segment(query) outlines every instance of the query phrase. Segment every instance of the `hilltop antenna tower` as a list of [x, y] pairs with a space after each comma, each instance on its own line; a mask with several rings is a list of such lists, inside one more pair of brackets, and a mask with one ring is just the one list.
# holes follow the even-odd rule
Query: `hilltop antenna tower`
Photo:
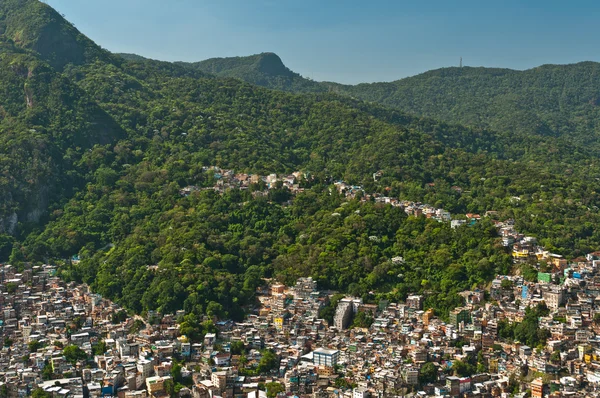
[[462, 68], [463, 66], [463, 60], [461, 56], [460, 58], [460, 62], [459, 67]]

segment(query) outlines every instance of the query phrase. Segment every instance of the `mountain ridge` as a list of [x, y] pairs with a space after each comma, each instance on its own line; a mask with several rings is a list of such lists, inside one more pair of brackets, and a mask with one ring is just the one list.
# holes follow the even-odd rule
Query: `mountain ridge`
[[[600, 101], [600, 62], [586, 61], [570, 64], [546, 64], [524, 70], [481, 67], [454, 67], [440, 68], [390, 82], [362, 83], [355, 85], [349, 85], [330, 82], [316, 82], [305, 78], [287, 68], [275, 53], [262, 53], [247, 57], [215, 58], [195, 63], [177, 63], [222, 77], [231, 77], [272, 89], [301, 93], [320, 93], [331, 92], [392, 107], [416, 115], [430, 117], [448, 122], [503, 131], [513, 131], [540, 136], [567, 136], [582, 145], [591, 145], [600, 151], [600, 112], [596, 106]], [[276, 74], [268, 68], [260, 68], [260, 61], [275, 63]]]
[[60, 14], [47, 4], [36, 0], [3, 0], [0, 4], [0, 32], [19, 46], [39, 53], [42, 58], [57, 70], [61, 70], [68, 64], [81, 64], [95, 60], [119, 62], [119, 58], [103, 49], [80, 32]]

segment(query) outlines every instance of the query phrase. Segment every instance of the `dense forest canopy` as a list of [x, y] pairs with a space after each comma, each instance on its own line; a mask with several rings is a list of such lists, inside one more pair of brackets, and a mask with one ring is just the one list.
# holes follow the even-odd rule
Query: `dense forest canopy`
[[[411, 84], [412, 97], [397, 91], [397, 101], [432, 103], [430, 110], [411, 108], [418, 116], [399, 111], [404, 105], [372, 87], [367, 102], [345, 95], [350, 92], [300, 80], [274, 53], [236, 60], [214, 60], [197, 65], [161, 62], [134, 56], [117, 57], [94, 44], [51, 8], [36, 0], [11, 0], [0, 3], [0, 187], [0, 260], [16, 263], [54, 261], [78, 255], [80, 262], [66, 261], [59, 271], [64, 278], [89, 283], [93, 289], [137, 312], [157, 310], [169, 312], [182, 308], [193, 314], [240, 318], [265, 277], [291, 283], [300, 276], [313, 276], [321, 287], [363, 296], [367, 302], [383, 298], [402, 300], [410, 292], [428, 292], [427, 304], [443, 314], [461, 302], [458, 291], [484, 285], [497, 273], [510, 272], [510, 259], [490, 219], [452, 230], [448, 223], [407, 216], [399, 207], [342, 198], [331, 185], [336, 179], [363, 185], [366, 191], [426, 203], [458, 214], [496, 211], [499, 219], [513, 218], [519, 231], [535, 235], [546, 248], [572, 258], [600, 248], [599, 209], [600, 170], [594, 136], [593, 111], [592, 88], [578, 90], [585, 80], [594, 88], [595, 64], [583, 64], [579, 73], [552, 75], [553, 84], [544, 84], [544, 77], [552, 72], [542, 68], [535, 83], [513, 83], [513, 76], [526, 76], [526, 72], [461, 70], [434, 71]], [[247, 190], [200, 190], [188, 196], [180, 195], [183, 187], [209, 188], [215, 186], [215, 174], [207, 171], [207, 165], [260, 175], [302, 173], [311, 177], [301, 182], [306, 190], [295, 197], [281, 188], [264, 196], [260, 185]], [[551, 127], [548, 131], [521, 124], [513, 129], [492, 122], [499, 113], [512, 112], [497, 99], [475, 100], [487, 92], [511, 96]], [[455, 105], [442, 115], [447, 79], [455, 86]], [[452, 123], [465, 121], [471, 128], [434, 120], [438, 116]], [[563, 96], [557, 106], [553, 100], [561, 83]], [[405, 261], [397, 264], [390, 259], [401, 256]], [[557, 108], [566, 119], [555, 119]], [[265, 77], [268, 81], [243, 82]]]
[[[247, 57], [217, 58], [195, 63], [180, 63], [188, 67], [222, 76], [233, 77], [269, 88], [294, 92], [331, 92], [349, 96], [395, 108], [413, 114], [474, 127], [482, 127], [512, 134], [523, 133], [530, 136], [551, 137], [565, 136], [581, 145], [591, 145], [598, 150], [600, 87], [600, 63], [585, 62], [569, 65], [545, 65], [525, 71], [478, 67], [452, 67], [439, 69], [392, 82], [345, 85], [328, 82], [315, 82], [289, 70], [275, 54], [264, 53]], [[259, 67], [266, 64], [274, 66], [270, 68]]]

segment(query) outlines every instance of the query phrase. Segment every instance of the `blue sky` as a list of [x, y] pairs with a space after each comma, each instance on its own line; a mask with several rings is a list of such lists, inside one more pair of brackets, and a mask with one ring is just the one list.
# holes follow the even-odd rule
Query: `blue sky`
[[597, 22], [600, 16], [600, 2], [581, 0], [571, 2], [550, 0], [492, 1], [452, 0], [297, 0], [46, 0], [49, 4], [62, 13], [85, 34], [105, 48], [114, 52], [128, 52], [166, 61], [197, 61], [213, 57], [241, 56], [270, 51], [277, 53], [291, 70], [313, 79], [352, 83], [394, 80], [436, 68], [458, 65], [461, 55], [465, 65], [525, 69], [548, 63], [572, 63], [587, 60], [600, 61], [600, 49], [597, 44]]

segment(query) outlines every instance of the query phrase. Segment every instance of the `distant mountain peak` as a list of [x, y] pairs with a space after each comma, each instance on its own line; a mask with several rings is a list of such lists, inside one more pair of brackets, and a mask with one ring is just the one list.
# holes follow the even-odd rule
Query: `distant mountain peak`
[[220, 75], [226, 75], [229, 77], [237, 77], [241, 74], [254, 73], [262, 74], [268, 77], [280, 76], [291, 77], [295, 75], [291, 70], [286, 67], [280, 57], [276, 54], [272, 52], [265, 52], [263, 53], [240, 57], [229, 57], [213, 58], [190, 64], [195, 67], [209, 73]]
[[0, 34], [20, 47], [35, 51], [47, 62], [56, 69], [61, 70], [68, 64], [81, 64], [98, 59], [107, 60], [112, 57], [110, 53], [99, 46], [78, 31], [73, 24], [69, 22], [59, 13], [48, 5], [38, 0], [1, 0], [0, 5]]
[[277, 54], [269, 52], [258, 54], [258, 59], [256, 65], [257, 70], [263, 73], [276, 76], [281, 75], [288, 76], [293, 73], [286, 67], [281, 59]]

